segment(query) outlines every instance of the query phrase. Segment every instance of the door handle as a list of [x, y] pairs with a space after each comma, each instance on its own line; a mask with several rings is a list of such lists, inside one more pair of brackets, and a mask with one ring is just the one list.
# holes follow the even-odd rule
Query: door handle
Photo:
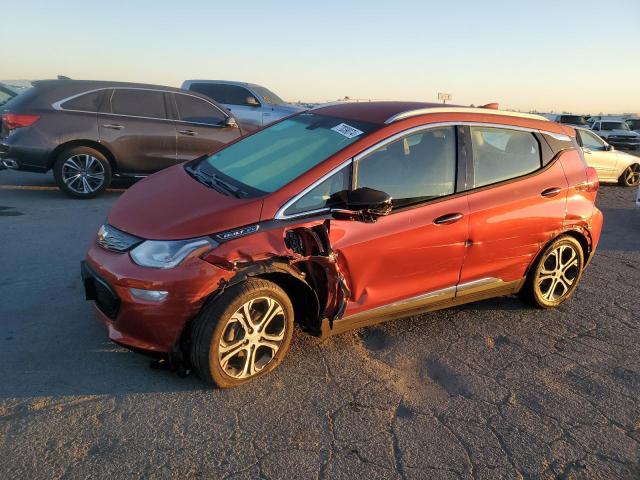
[[546, 197], [552, 197], [557, 195], [561, 192], [561, 188], [556, 187], [552, 187], [546, 189], [541, 192], [541, 196]]
[[461, 213], [453, 213], [444, 215], [441, 216], [436, 218], [433, 222], [433, 223], [438, 225], [451, 224], [456, 222], [463, 218], [464, 215]]
[[583, 153], [587, 154], [591, 154], [592, 153], [591, 149], [584, 147], [583, 148]]
[[106, 128], [117, 130], [120, 130], [124, 129], [124, 126], [119, 124], [104, 124], [103, 127]]
[[194, 136], [198, 133], [192, 130], [179, 130], [178, 133], [189, 136]]

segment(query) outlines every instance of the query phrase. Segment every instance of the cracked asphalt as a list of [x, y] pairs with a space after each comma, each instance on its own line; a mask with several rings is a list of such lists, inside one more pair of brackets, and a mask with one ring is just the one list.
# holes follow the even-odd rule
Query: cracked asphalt
[[[114, 191], [92, 201], [73, 201], [46, 187], [53, 185], [50, 177], [1, 171], [0, 184], [0, 479], [100, 478], [183, 478], [482, 479], [553, 478], [625, 479], [640, 478], [640, 315], [638, 305], [640, 278], [640, 213], [633, 203], [634, 191], [613, 186], [601, 187], [598, 202], [606, 217], [601, 245], [574, 298], [556, 310], [535, 310], [513, 297], [491, 300], [366, 328], [321, 342], [297, 331], [289, 357], [276, 372], [238, 389], [209, 391], [195, 378], [150, 369], [146, 358], [111, 344], [83, 296], [78, 267], [90, 240], [119, 193]], [[15, 189], [21, 185], [39, 185], [45, 189]]]

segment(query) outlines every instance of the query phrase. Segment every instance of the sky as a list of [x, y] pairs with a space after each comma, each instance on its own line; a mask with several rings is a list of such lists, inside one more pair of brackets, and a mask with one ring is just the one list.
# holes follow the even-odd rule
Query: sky
[[640, 0], [596, 1], [553, 0], [358, 1], [340, 0], [302, 1], [235, 1], [192, 0], [188, 2], [139, 0], [100, 2], [87, 0], [0, 0], [0, 79], [41, 79], [64, 75], [74, 78], [130, 81], [178, 86], [186, 79], [220, 79], [246, 81], [265, 85], [288, 101], [327, 102], [348, 96], [353, 99], [437, 101], [437, 92], [452, 93], [452, 103], [467, 105], [499, 101], [501, 108], [549, 112], [600, 113], [640, 112]]

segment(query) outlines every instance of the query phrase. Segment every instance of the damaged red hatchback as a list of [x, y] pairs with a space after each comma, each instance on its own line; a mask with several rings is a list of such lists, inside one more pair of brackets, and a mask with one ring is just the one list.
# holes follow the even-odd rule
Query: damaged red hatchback
[[194, 368], [204, 381], [223, 387], [236, 386], [276, 368], [288, 351], [295, 322], [312, 335], [325, 336], [382, 321], [497, 296], [518, 293], [539, 307], [554, 307], [571, 297], [598, 243], [603, 217], [594, 204], [599, 184], [594, 170], [586, 167], [573, 129], [536, 116], [484, 109], [401, 102], [376, 102], [325, 106], [292, 116], [225, 147], [217, 153], [159, 172], [129, 189], [115, 204], [81, 267], [87, 296], [96, 306], [113, 342], [162, 355], [171, 367]]

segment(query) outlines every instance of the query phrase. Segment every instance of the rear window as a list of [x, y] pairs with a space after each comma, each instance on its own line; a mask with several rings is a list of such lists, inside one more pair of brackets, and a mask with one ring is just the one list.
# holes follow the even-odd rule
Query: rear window
[[114, 89], [111, 98], [111, 113], [123, 115], [162, 119], [166, 118], [164, 93], [160, 91], [137, 89]]
[[474, 188], [496, 183], [525, 175], [541, 168], [541, 156], [538, 142], [532, 133], [522, 131], [488, 127], [471, 127], [473, 157], [474, 167]]
[[634, 119], [630, 120], [625, 121], [630, 128], [630, 129], [635, 130], [639, 130], [640, 128], [640, 119]]
[[105, 90], [99, 90], [97, 91], [89, 92], [71, 99], [61, 104], [61, 108], [68, 110], [72, 110], [90, 112], [97, 112], [102, 98], [104, 94]]

